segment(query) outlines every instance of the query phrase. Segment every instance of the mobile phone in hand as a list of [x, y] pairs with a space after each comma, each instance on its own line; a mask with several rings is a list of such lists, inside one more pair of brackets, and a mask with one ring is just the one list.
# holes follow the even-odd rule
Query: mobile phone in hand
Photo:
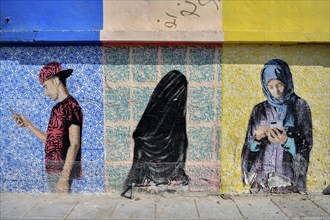
[[281, 132], [283, 132], [283, 120], [279, 120], [277, 121], [271, 121], [269, 126], [271, 127], [269, 128], [275, 129], [275, 128], [279, 130]]
[[13, 109], [10, 108], [10, 110], [15, 121], [19, 124], [23, 124], [23, 121], [22, 120], [17, 113], [15, 113]]

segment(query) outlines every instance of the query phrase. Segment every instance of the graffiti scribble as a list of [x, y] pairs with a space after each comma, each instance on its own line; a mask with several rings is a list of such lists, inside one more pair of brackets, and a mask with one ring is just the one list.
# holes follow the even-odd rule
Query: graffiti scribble
[[[213, 2], [215, 5], [217, 9], [218, 11], [219, 9], [219, 7], [217, 3], [216, 0], [209, 0], [205, 3], [202, 3], [202, 0], [198, 0], [199, 5], [204, 6], [210, 3], [211, 2]], [[220, 1], [221, 0], [217, 0], [219, 3]]]
[[[201, 15], [197, 13], [199, 7], [204, 7], [208, 5], [213, 2], [216, 8], [216, 10], [219, 10], [219, 7], [218, 2], [222, 1], [220, 0], [198, 0], [198, 4], [194, 3], [193, 1], [185, 0], [185, 5], [181, 5], [180, 3], [177, 3], [177, 6], [181, 8], [180, 13], [178, 16], [169, 14], [168, 12], [165, 12], [166, 15], [172, 19], [172, 20], [164, 22], [164, 26], [167, 28], [171, 28], [174, 29], [178, 27], [177, 21], [179, 18], [179, 16], [184, 17], [192, 16], [196, 16], [198, 19], [200, 16]], [[185, 6], [190, 7], [188, 10]], [[159, 18], [156, 22], [160, 22]], [[185, 7], [185, 8], [182, 9], [182, 7]]]
[[174, 18], [172, 22], [165, 22], [165, 27], [170, 28], [176, 28], [177, 27], [176, 20], [177, 17], [169, 14], [170, 13], [166, 13], [167, 16]]
[[196, 5], [192, 2], [186, 0], [185, 3], [193, 5], [194, 9], [193, 11], [183, 10], [181, 10], [180, 14], [183, 16], [187, 16], [194, 15], [198, 17], [200, 17], [199, 15], [195, 13], [197, 9], [197, 5]]

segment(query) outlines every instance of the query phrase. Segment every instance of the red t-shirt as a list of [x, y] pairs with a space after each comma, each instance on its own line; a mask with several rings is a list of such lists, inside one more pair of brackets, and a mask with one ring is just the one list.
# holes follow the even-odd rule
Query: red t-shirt
[[[70, 95], [66, 99], [56, 104], [52, 109], [47, 131], [47, 136], [45, 146], [45, 156], [46, 172], [50, 174], [55, 173], [62, 172], [67, 153], [69, 146], [70, 148], [69, 132], [69, 128], [72, 124], [80, 126], [81, 132], [82, 130], [83, 114], [78, 102]], [[81, 160], [81, 147], [77, 154], [75, 162], [74, 162], [70, 178], [78, 179], [82, 177]]]

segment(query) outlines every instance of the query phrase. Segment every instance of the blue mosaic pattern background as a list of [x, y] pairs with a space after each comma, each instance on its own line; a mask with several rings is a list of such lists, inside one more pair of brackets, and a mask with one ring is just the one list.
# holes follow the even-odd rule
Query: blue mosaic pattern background
[[17, 113], [21, 113], [28, 117], [41, 130], [46, 131], [51, 108], [55, 103], [45, 97], [38, 80], [38, 72], [43, 65], [51, 61], [56, 60], [60, 62], [64, 68], [70, 68], [74, 69], [73, 75], [69, 78], [67, 83], [70, 92], [79, 102], [84, 112], [84, 121], [82, 139], [83, 180], [73, 180], [73, 192], [105, 192], [104, 156], [103, 119], [102, 76], [102, 46], [12, 46], [10, 47], [1, 47], [0, 58], [0, 88], [1, 92], [0, 101], [0, 162], [0, 192], [48, 192], [44, 168], [44, 145], [30, 132], [26, 128], [19, 129], [12, 120], [9, 108], [13, 108]]
[[214, 46], [172, 46], [120, 47], [110, 46], [103, 48], [104, 52], [105, 98], [104, 110], [106, 127], [105, 161], [106, 167], [107, 191], [121, 190], [132, 163], [134, 144], [132, 135], [142, 115], [157, 84], [166, 73], [174, 69], [181, 71], [187, 78], [188, 82], [187, 121], [188, 147], [186, 167], [186, 172], [191, 177], [190, 189], [195, 191], [218, 190], [220, 178], [219, 169], [220, 136], [221, 114], [221, 48]]

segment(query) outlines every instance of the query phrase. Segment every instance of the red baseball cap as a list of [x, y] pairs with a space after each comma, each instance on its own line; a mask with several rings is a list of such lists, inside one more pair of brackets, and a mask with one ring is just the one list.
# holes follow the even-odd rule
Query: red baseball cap
[[40, 71], [38, 77], [39, 75], [39, 80], [41, 85], [43, 85], [43, 83], [49, 79], [54, 76], [57, 76], [63, 78], [68, 78], [71, 74], [73, 71], [73, 69], [71, 69], [63, 70], [63, 69], [59, 63], [55, 61], [54, 61], [45, 65]]

